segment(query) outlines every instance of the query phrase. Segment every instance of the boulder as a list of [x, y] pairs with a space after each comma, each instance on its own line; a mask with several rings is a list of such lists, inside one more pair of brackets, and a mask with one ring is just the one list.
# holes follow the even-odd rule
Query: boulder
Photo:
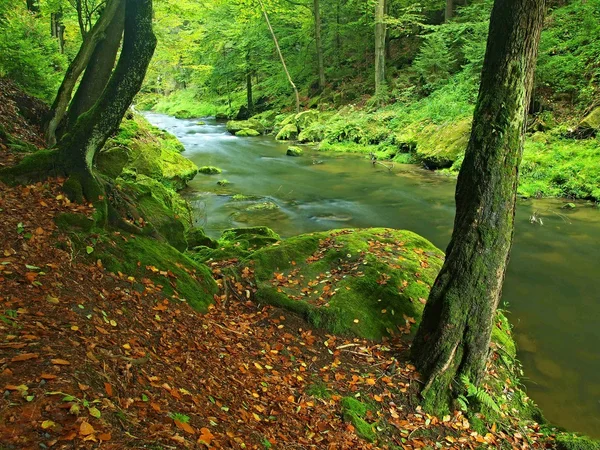
[[259, 136], [262, 134], [261, 133], [253, 129], [243, 129], [235, 133], [235, 136], [242, 137], [252, 137]]
[[304, 111], [299, 113], [294, 116], [294, 121], [299, 130], [303, 130], [314, 123], [314, 122], [318, 121], [319, 116], [319, 112], [316, 110], [310, 110]]
[[469, 139], [471, 127], [471, 118], [466, 118], [456, 122], [441, 125], [435, 124], [430, 124], [423, 127], [418, 131], [410, 136], [408, 140], [416, 140], [417, 144], [416, 149], [416, 157], [429, 169], [434, 170], [448, 168], [452, 166], [465, 152]]
[[259, 132], [260, 134], [264, 134], [265, 128], [259, 121], [251, 119], [247, 120], [234, 120], [228, 121], [226, 125], [227, 131], [234, 135], [241, 131], [250, 129]]
[[276, 140], [293, 140], [297, 139], [298, 135], [298, 129], [296, 125], [292, 124], [287, 124], [280, 130], [276, 137]]
[[303, 152], [303, 149], [299, 147], [295, 146], [290, 146], [287, 151], [286, 154], [287, 156], [291, 156], [296, 157], [302, 156]]
[[204, 166], [198, 169], [199, 174], [200, 173], [208, 175], [220, 174], [222, 171], [221, 169], [213, 166]]
[[586, 139], [596, 136], [600, 130], [600, 107], [593, 109], [580, 123], [577, 128], [574, 132], [575, 137]]

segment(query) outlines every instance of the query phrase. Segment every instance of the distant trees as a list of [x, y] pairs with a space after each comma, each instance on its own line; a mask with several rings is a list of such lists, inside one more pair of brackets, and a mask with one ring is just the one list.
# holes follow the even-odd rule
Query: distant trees
[[385, 85], [385, 76], [386, 54], [385, 50], [386, 38], [386, 25], [385, 20], [386, 0], [377, 0], [375, 11], [375, 89], [376, 95], [381, 93], [382, 90]]
[[449, 400], [459, 394], [454, 388], [455, 380], [464, 375], [473, 383], [478, 383], [484, 374], [497, 305], [500, 298], [513, 237], [514, 219], [519, 167], [522, 153], [526, 116], [533, 85], [533, 77], [545, 9], [545, 0], [496, 0], [493, 8], [479, 94], [475, 111], [470, 139], [458, 179], [456, 191], [456, 217], [451, 241], [447, 249], [445, 262], [431, 291], [421, 323], [412, 346], [411, 354], [425, 382], [422, 393], [434, 407], [446, 408]]

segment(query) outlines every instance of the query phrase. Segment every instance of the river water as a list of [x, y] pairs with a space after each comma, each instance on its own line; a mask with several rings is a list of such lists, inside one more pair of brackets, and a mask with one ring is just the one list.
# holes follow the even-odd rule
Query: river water
[[[185, 156], [200, 166], [212, 165], [223, 169], [223, 174], [210, 176], [199, 174], [184, 193], [194, 207], [196, 222], [211, 236], [218, 237], [223, 229], [242, 226], [267, 225], [284, 237], [315, 231], [348, 227], [388, 227], [416, 231], [444, 250], [449, 241], [453, 224], [455, 180], [431, 173], [412, 165], [396, 165], [391, 171], [381, 166], [373, 166], [362, 156], [325, 153], [307, 149], [302, 157], [289, 157], [285, 155], [288, 144], [280, 143], [269, 137], [238, 138], [227, 134], [224, 125], [205, 118], [206, 125], [199, 125], [193, 120], [182, 120], [150, 112], [146, 117], [151, 123], [176, 135], [185, 145]], [[541, 407], [547, 419], [559, 426], [600, 438], [600, 289], [597, 284], [600, 271], [600, 209], [581, 202], [572, 210], [563, 209], [565, 200], [522, 200], [517, 207], [515, 240], [501, 304], [509, 313], [525, 374], [524, 380], [529, 394]], [[265, 197], [261, 202], [271, 202], [279, 207], [271, 210], [247, 211], [248, 203], [231, 201], [231, 195], [237, 193]], [[542, 219], [543, 225], [529, 223], [533, 213]], [[228, 186], [216, 185], [221, 178], [230, 181]]]

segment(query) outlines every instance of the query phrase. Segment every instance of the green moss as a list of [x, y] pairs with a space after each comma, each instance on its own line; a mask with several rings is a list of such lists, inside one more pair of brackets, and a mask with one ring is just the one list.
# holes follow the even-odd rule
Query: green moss
[[279, 206], [273, 202], [269, 201], [266, 202], [258, 203], [252, 205], [247, 208], [246, 207], [246, 211], [258, 211], [275, 210], [279, 208]]
[[153, 178], [174, 189], [179, 190], [184, 188], [187, 184], [197, 174], [197, 166], [191, 161], [181, 155], [185, 149], [176, 137], [151, 125], [141, 115], [133, 114], [123, 120], [116, 136], [110, 139], [102, 150], [96, 156], [95, 163], [98, 170], [113, 179], [125, 172], [144, 175]]
[[311, 384], [306, 388], [306, 394], [320, 399], [327, 399], [331, 398], [331, 394], [328, 389], [327, 384], [320, 380], [318, 380]]
[[199, 228], [193, 228], [188, 230], [186, 234], [186, 239], [188, 244], [188, 248], [203, 247], [213, 248], [217, 248], [218, 242], [212, 239], [205, 234], [203, 229]]
[[376, 435], [374, 425], [370, 424], [364, 419], [368, 410], [368, 406], [352, 397], [344, 397], [341, 402], [343, 416], [345, 421], [352, 423], [358, 435], [369, 442], [375, 441]]
[[237, 202], [248, 201], [252, 201], [259, 200], [263, 197], [258, 196], [241, 194], [236, 194], [231, 197], [231, 201]]
[[227, 131], [237, 136], [239, 132], [246, 130], [252, 130], [257, 132], [260, 134], [264, 134], [265, 128], [260, 121], [253, 119], [238, 121], [236, 120], [228, 121], [226, 125]]
[[50, 176], [61, 175], [63, 171], [59, 168], [58, 153], [54, 150], [40, 150], [25, 157], [18, 165], [0, 169], [0, 179], [7, 184], [12, 185], [20, 183], [25, 183], [43, 180]]
[[[334, 333], [348, 333], [372, 339], [380, 339], [384, 336], [398, 332], [398, 328], [407, 326], [404, 314], [418, 322], [431, 285], [441, 265], [442, 253], [426, 240], [411, 232], [386, 229], [368, 229], [364, 230], [338, 230], [298, 236], [286, 240], [277, 245], [260, 250], [252, 255], [249, 262], [254, 264], [259, 289], [257, 294], [261, 301], [291, 309], [304, 315], [313, 325], [323, 327]], [[281, 284], [273, 274], [278, 273], [293, 282]], [[327, 294], [323, 297], [325, 284], [334, 295]], [[341, 268], [343, 275], [332, 277], [331, 273], [340, 273]], [[305, 294], [299, 291], [304, 288]]]
[[456, 160], [465, 152], [469, 140], [471, 125], [471, 119], [466, 118], [461, 120], [443, 125], [431, 124], [423, 126], [417, 125], [418, 130], [413, 134], [407, 132], [406, 139], [408, 141], [416, 140], [416, 155], [429, 169], [438, 169], [451, 167]]
[[600, 450], [600, 442], [591, 439], [584, 436], [579, 436], [575, 434], [569, 433], [561, 433], [556, 436], [556, 450]]
[[277, 112], [273, 110], [269, 110], [256, 115], [250, 118], [261, 123], [265, 129], [265, 132], [269, 132], [273, 130], [277, 116]]
[[295, 140], [298, 136], [299, 131], [298, 130], [297, 126], [293, 124], [287, 124], [278, 132], [276, 136], [276, 140]]
[[94, 260], [100, 259], [103, 265], [108, 271], [134, 277], [138, 280], [146, 278], [163, 287], [163, 292], [168, 295], [180, 300], [188, 302], [191, 306], [200, 311], [206, 311], [208, 307], [213, 301], [213, 296], [217, 291], [217, 287], [207, 267], [192, 260], [181, 253], [167, 243], [149, 237], [135, 236], [128, 237], [104, 235], [99, 238], [92, 256]]
[[211, 175], [215, 174], [219, 174], [223, 171], [221, 169], [213, 166], [204, 166], [199, 168], [198, 172], [204, 174]]
[[64, 230], [71, 230], [73, 229], [87, 232], [91, 231], [95, 224], [94, 220], [82, 214], [70, 213], [62, 213], [56, 216], [54, 220], [59, 229]]
[[251, 129], [243, 129], [235, 133], [236, 136], [241, 137], [254, 137], [262, 135], [259, 131]]
[[303, 154], [303, 149], [299, 147], [295, 146], [290, 146], [287, 150], [286, 155], [295, 157], [302, 156]]
[[63, 183], [63, 190], [68, 198], [72, 201], [79, 203], [83, 203], [85, 199], [84, 197], [83, 188], [77, 176], [71, 176]]

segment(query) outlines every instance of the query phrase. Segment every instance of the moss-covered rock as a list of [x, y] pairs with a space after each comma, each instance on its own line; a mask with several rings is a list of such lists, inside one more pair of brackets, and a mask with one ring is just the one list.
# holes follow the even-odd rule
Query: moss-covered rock
[[250, 118], [250, 120], [254, 120], [260, 122], [264, 127], [266, 132], [272, 131], [275, 125], [277, 114], [277, 112], [273, 110], [268, 110], [270, 111], [265, 111]]
[[212, 302], [217, 291], [217, 287], [210, 271], [207, 267], [194, 261], [178, 251], [166, 242], [162, 242], [150, 237], [136, 236], [120, 236], [102, 235], [98, 239], [93, 256], [94, 260], [99, 259], [108, 271], [134, 277], [140, 285], [143, 279], [149, 279], [166, 294], [176, 299], [188, 302], [191, 306], [200, 311], [206, 311]]
[[247, 120], [232, 120], [227, 122], [226, 127], [227, 131], [232, 134], [236, 135], [243, 130], [254, 130], [260, 134], [264, 134], [265, 128], [259, 120], [251, 119]]
[[577, 128], [576, 133], [579, 137], [583, 137], [585, 138], [594, 136], [600, 132], [600, 107], [597, 107], [585, 117], [579, 124]]
[[412, 232], [387, 229], [366, 229], [362, 230], [339, 230], [302, 235], [285, 240], [281, 244], [260, 250], [251, 256], [248, 262], [254, 265], [258, 287], [257, 297], [262, 301], [293, 310], [302, 314], [316, 326], [325, 328], [334, 333], [348, 333], [374, 339], [398, 332], [399, 328], [405, 329], [409, 317], [414, 324], [419, 321], [431, 285], [443, 261], [443, 253], [426, 240]]
[[302, 130], [306, 128], [319, 120], [319, 111], [315, 110], [304, 111], [299, 113], [294, 116], [294, 121], [299, 130]]
[[203, 166], [198, 169], [198, 173], [209, 175], [219, 174], [223, 171], [221, 169], [213, 166]]
[[286, 155], [289, 156], [298, 157], [303, 155], [303, 149], [297, 146], [290, 146], [287, 150]]
[[188, 248], [192, 249], [196, 247], [202, 247], [215, 248], [218, 246], [218, 242], [214, 240], [207, 236], [202, 228], [192, 228], [186, 232], [186, 237]]
[[111, 178], [115, 178], [123, 172], [129, 172], [144, 175], [155, 179], [177, 190], [183, 189], [187, 184], [197, 174], [197, 165], [180, 154], [185, 150], [176, 137], [151, 125], [141, 115], [133, 114], [123, 120], [118, 133], [106, 143], [105, 147], [97, 154], [95, 162], [98, 170]]
[[298, 136], [299, 131], [298, 130], [297, 126], [294, 124], [287, 124], [280, 130], [276, 136], [276, 140], [295, 140]]
[[417, 132], [410, 136], [409, 140], [414, 140], [417, 142], [416, 151], [416, 155], [428, 169], [439, 169], [448, 168], [463, 155], [466, 149], [470, 135], [471, 123], [470, 119], [466, 118], [457, 122], [442, 125], [430, 124], [423, 127]]
[[239, 137], [254, 137], [259, 136], [262, 134], [261, 133], [253, 129], [243, 129], [234, 134]]

